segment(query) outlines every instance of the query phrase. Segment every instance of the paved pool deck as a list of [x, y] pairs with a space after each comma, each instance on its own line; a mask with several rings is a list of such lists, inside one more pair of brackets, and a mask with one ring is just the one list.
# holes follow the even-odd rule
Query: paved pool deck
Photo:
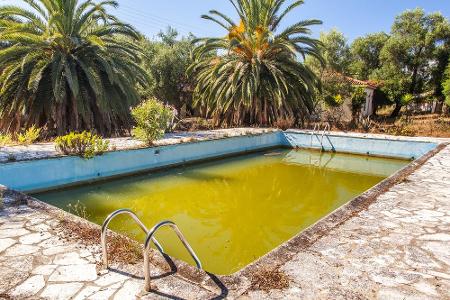
[[[218, 298], [247, 299], [450, 299], [450, 146], [444, 146], [409, 175], [380, 195], [365, 209], [323, 234], [305, 247], [287, 245], [283, 251], [289, 253], [287, 262], [270, 264], [270, 258], [263, 260], [267, 267], [276, 270], [289, 284], [268, 283], [267, 287], [255, 284], [254, 279], [243, 273], [233, 281], [228, 277], [201, 275], [199, 280], [185, 275], [181, 270], [174, 271], [159, 263], [152, 266], [153, 283], [156, 288], [151, 294], [141, 294], [143, 284], [141, 263], [134, 265], [114, 264], [107, 274], [100, 269], [100, 245], [89, 245], [67, 237], [67, 233], [61, 230], [61, 221], [54, 213], [41, 209], [24, 205], [10, 205], [0, 212], [0, 299], [30, 298], [35, 299], [208, 299]], [[6, 196], [5, 202], [14, 201]]]

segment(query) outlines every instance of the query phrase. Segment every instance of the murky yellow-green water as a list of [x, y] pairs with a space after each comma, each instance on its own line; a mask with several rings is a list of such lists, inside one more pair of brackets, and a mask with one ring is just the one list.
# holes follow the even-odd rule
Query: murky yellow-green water
[[[176, 222], [200, 258], [206, 270], [218, 274], [231, 274], [278, 246], [332, 211], [379, 182], [408, 163], [407, 161], [340, 154], [321, 153], [313, 151], [281, 149], [212, 162], [141, 176], [137, 176], [55, 192], [36, 195], [39, 199], [66, 210], [70, 204], [74, 205], [79, 201], [86, 209], [89, 220], [101, 224], [107, 215], [116, 209], [129, 208], [136, 212], [149, 228], [162, 220], [171, 220]], [[168, 254], [193, 263], [173, 232], [164, 229], [156, 235]], [[110, 224], [113, 229], [124, 232], [140, 241], [144, 240], [144, 235], [128, 216], [120, 216]]]

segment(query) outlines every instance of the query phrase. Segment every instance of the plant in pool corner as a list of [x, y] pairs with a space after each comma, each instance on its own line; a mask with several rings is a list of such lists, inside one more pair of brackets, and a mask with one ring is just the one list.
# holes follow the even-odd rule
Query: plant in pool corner
[[174, 112], [171, 107], [167, 106], [155, 99], [149, 99], [132, 109], [131, 113], [136, 123], [136, 127], [132, 131], [132, 135], [136, 138], [147, 143], [149, 145], [153, 144], [154, 141], [163, 137], [165, 132], [170, 126], [174, 117]]
[[57, 150], [67, 155], [77, 155], [84, 158], [88, 159], [92, 158], [96, 155], [100, 155], [109, 150], [109, 141], [103, 140], [102, 137], [86, 131], [81, 132], [83, 133], [78, 133], [72, 132], [67, 135], [59, 137], [55, 139], [55, 146]]

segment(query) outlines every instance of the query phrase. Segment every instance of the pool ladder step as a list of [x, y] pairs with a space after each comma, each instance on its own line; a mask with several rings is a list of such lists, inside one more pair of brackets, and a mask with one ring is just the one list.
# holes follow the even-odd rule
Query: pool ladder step
[[202, 269], [202, 264], [195, 252], [187, 241], [186, 239], [175, 223], [171, 221], [163, 221], [158, 223], [149, 230], [134, 212], [129, 209], [119, 209], [110, 214], [103, 223], [101, 234], [101, 240], [103, 259], [103, 266], [108, 269], [107, 242], [107, 232], [109, 224], [116, 216], [124, 214], [131, 216], [132, 218], [146, 234], [143, 253], [144, 259], [144, 276], [145, 280], [144, 289], [147, 293], [151, 290], [150, 273], [150, 261], [149, 252], [150, 244], [152, 241], [160, 253], [164, 254], [164, 249], [154, 236], [159, 229], [163, 227], [170, 227], [176, 234], [197, 265], [197, 268]]
[[[323, 144], [323, 142], [324, 136], [329, 135], [330, 131], [330, 126], [328, 123], [324, 124], [323, 128], [320, 134], [320, 140], [319, 137], [319, 133], [321, 129], [321, 124], [317, 124], [317, 122], [314, 126], [313, 130], [311, 131], [310, 142], [310, 146], [312, 149], [313, 141], [313, 137], [316, 136], [320, 143], [320, 147], [323, 152], [325, 150]], [[332, 150], [334, 150], [333, 144], [332, 146]]]

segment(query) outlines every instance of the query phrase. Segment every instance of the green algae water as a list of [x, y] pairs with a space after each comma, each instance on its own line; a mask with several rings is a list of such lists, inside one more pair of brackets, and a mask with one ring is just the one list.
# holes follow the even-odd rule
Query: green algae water
[[[136, 176], [59, 191], [37, 194], [37, 198], [65, 210], [77, 205], [84, 208], [89, 220], [100, 225], [109, 213], [121, 208], [128, 208], [135, 211], [148, 228], [163, 220], [172, 220], [177, 224], [198, 255], [207, 271], [220, 275], [232, 274], [294, 236], [307, 227], [406, 165], [408, 161], [342, 154], [322, 153], [315, 151], [278, 149], [179, 168]], [[173, 232], [164, 227], [156, 236], [168, 254], [193, 264], [192, 260]], [[140, 241], [144, 240], [144, 235], [129, 216], [121, 215], [110, 224], [112, 229], [122, 232]]]

